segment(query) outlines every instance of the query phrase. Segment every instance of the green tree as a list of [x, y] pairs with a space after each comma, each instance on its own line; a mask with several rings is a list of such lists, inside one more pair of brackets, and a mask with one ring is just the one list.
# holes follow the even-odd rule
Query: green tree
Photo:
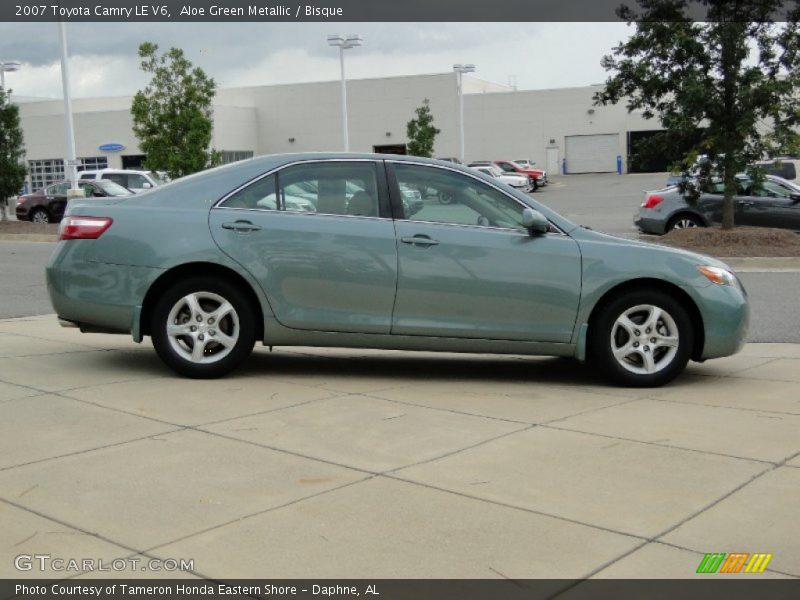
[[212, 101], [216, 93], [216, 83], [199, 68], [194, 68], [181, 49], [172, 48], [164, 54], [158, 55], [158, 45], [145, 41], [139, 46], [138, 53], [141, 59], [141, 69], [152, 76], [150, 83], [135, 95], [132, 103], [133, 129], [141, 149], [146, 155], [145, 165], [147, 169], [166, 171], [171, 178], [184, 176], [220, 164], [220, 153], [210, 148], [213, 128], [212, 113]]
[[[798, 11], [784, 13], [781, 0], [638, 0], [641, 13], [623, 5], [616, 13], [630, 24], [636, 20], [636, 32], [602, 59], [601, 65], [612, 74], [594, 98], [596, 104], [608, 104], [626, 100], [629, 111], [640, 110], [645, 118], [657, 118], [673, 140], [692, 140], [691, 148], [674, 167], [687, 175], [699, 163], [699, 177], [683, 187], [691, 202], [710, 189], [714, 177], [724, 181], [724, 194], [722, 227], [727, 230], [734, 226], [733, 197], [737, 190], [735, 174], [747, 171], [757, 180], [764, 175], [751, 166], [755, 160], [784, 151], [795, 137], [793, 128], [798, 122], [798, 99], [800, 40], [797, 23]], [[697, 8], [706, 10], [706, 21], [697, 22]], [[695, 161], [701, 155], [707, 155], [710, 160]]]
[[6, 212], [8, 197], [16, 195], [23, 186], [27, 170], [23, 161], [25, 152], [22, 131], [20, 123], [18, 106], [11, 103], [10, 98], [11, 93], [0, 87], [0, 220], [6, 221], [7, 217]]
[[423, 100], [422, 105], [415, 110], [416, 117], [407, 123], [408, 151], [412, 156], [426, 157], [430, 158], [433, 154], [434, 144], [436, 137], [441, 131], [433, 125], [433, 117], [431, 113], [428, 98]]

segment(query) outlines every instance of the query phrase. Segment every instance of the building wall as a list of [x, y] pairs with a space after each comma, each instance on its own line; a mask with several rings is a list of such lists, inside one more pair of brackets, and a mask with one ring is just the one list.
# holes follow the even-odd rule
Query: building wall
[[[512, 91], [509, 87], [464, 76], [465, 142], [467, 160], [506, 158], [528, 158], [546, 166], [547, 146], [559, 148], [559, 164], [564, 155], [566, 135], [617, 134], [619, 156], [627, 156], [627, 131], [659, 129], [657, 122], [643, 120], [638, 114], [629, 115], [624, 105], [596, 108], [591, 102], [597, 86], [546, 90]], [[220, 151], [252, 151], [255, 155], [286, 152], [342, 150], [340, 81], [219, 89], [214, 106], [215, 120], [213, 146]], [[374, 146], [406, 144], [405, 126], [425, 98], [429, 98], [435, 124], [441, 131], [434, 148], [436, 156], [459, 156], [459, 103], [455, 73], [347, 81], [350, 151], [371, 152]], [[130, 111], [131, 97], [74, 99], [73, 107], [78, 158], [107, 155], [110, 167], [121, 167], [123, 155], [142, 154], [133, 133]], [[20, 102], [20, 110], [29, 160], [61, 158], [66, 155], [61, 100]], [[122, 143], [127, 148], [119, 153], [101, 153], [97, 147], [108, 142]]]
[[465, 96], [465, 153], [468, 161], [477, 160], [528, 158], [546, 166], [546, 148], [557, 147], [559, 151], [559, 163], [564, 157], [566, 135], [617, 134], [619, 138], [617, 154], [625, 158], [627, 154], [627, 131], [661, 129], [658, 121], [643, 119], [639, 113], [629, 114], [623, 103], [613, 106], [593, 106], [592, 96], [599, 88], [594, 86], [484, 94], [470, 94]]

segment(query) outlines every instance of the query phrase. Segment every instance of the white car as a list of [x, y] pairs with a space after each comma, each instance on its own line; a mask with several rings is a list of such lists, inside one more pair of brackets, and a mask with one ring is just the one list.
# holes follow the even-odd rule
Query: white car
[[533, 185], [529, 177], [519, 174], [506, 173], [496, 166], [490, 165], [477, 165], [470, 168], [485, 174], [524, 192], [528, 192], [533, 189]]
[[164, 182], [155, 172], [142, 170], [106, 169], [99, 170], [87, 170], [79, 173], [79, 180], [110, 180], [137, 193], [148, 190], [163, 184]]

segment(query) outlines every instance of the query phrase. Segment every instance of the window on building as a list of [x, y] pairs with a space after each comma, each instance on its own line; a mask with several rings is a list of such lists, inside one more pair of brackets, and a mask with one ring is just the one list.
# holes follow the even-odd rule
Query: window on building
[[221, 164], [227, 164], [253, 158], [255, 152], [251, 151], [223, 151], [221, 158]]
[[[44, 159], [42, 160], [34, 160], [28, 161], [29, 171], [31, 183], [31, 189], [35, 191], [46, 187], [65, 178], [64, 163], [62, 159]], [[107, 157], [82, 157], [78, 171], [93, 169], [102, 169], [108, 167], [108, 161]]]

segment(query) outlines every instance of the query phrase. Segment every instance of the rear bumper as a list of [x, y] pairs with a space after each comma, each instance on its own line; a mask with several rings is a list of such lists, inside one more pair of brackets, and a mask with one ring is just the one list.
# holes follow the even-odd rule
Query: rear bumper
[[160, 269], [94, 262], [87, 259], [87, 253], [94, 240], [60, 241], [46, 268], [46, 280], [49, 297], [62, 325], [77, 328], [84, 332], [127, 333], [132, 331], [137, 306], [140, 306], [149, 286], [163, 271]]
[[665, 221], [661, 218], [655, 218], [637, 213], [633, 218], [634, 225], [642, 232], [645, 233], [657, 235], [665, 235]]

